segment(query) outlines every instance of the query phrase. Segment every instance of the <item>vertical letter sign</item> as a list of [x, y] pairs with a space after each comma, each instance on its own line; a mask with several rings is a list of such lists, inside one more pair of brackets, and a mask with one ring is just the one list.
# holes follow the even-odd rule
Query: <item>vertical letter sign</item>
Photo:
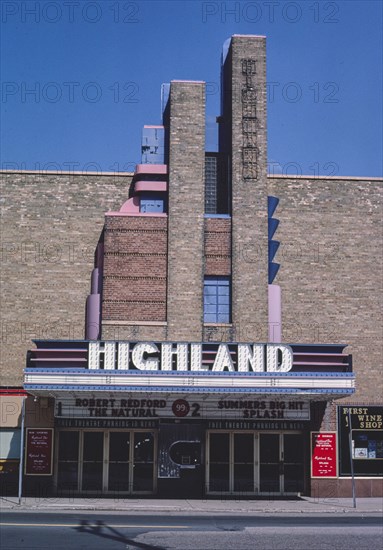
[[25, 475], [52, 475], [53, 447], [53, 429], [31, 429], [27, 428], [26, 432], [25, 469]]
[[336, 432], [311, 432], [311, 478], [333, 478], [338, 477], [337, 458]]

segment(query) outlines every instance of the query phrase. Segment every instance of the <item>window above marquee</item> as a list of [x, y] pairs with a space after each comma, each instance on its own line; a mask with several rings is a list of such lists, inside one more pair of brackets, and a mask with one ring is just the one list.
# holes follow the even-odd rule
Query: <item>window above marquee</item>
[[204, 323], [230, 323], [231, 319], [231, 284], [230, 277], [205, 277], [204, 282]]

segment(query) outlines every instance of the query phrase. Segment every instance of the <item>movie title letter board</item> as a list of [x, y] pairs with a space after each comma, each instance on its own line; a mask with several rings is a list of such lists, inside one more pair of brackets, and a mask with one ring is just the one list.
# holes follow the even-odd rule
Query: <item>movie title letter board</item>
[[338, 477], [337, 459], [337, 455], [336, 432], [311, 432], [311, 478], [334, 478]]
[[25, 475], [52, 475], [53, 453], [53, 429], [31, 429], [27, 428], [26, 433], [25, 467]]

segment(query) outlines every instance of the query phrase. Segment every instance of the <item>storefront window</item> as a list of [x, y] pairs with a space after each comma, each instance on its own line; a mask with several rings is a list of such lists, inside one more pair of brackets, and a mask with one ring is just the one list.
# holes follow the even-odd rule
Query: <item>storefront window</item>
[[341, 476], [351, 476], [350, 445], [349, 435], [351, 429], [351, 446], [354, 474], [357, 476], [383, 476], [383, 407], [368, 407], [359, 405], [350, 407], [338, 406], [339, 447], [340, 471]]

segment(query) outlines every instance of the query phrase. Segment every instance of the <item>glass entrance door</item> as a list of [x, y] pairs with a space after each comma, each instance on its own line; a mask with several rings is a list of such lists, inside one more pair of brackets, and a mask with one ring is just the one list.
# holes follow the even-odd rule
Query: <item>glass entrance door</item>
[[212, 432], [209, 435], [208, 450], [208, 475], [207, 492], [214, 493], [254, 493], [254, 433], [246, 433], [242, 432], [232, 433], [218, 433]]
[[74, 492], [78, 490], [79, 453], [79, 432], [71, 431], [64, 431], [60, 433], [58, 449], [57, 476], [57, 486], [60, 492]]
[[260, 433], [259, 458], [259, 485], [261, 493], [271, 493], [282, 494], [303, 492], [304, 488], [304, 458], [303, 439], [302, 434], [290, 433], [280, 434]]
[[304, 452], [303, 439], [301, 434], [283, 434], [283, 482], [284, 484], [283, 489], [285, 493], [296, 493], [304, 491]]
[[115, 492], [125, 492], [129, 491], [130, 485], [129, 475], [130, 473], [130, 432], [109, 432], [109, 458], [108, 481], [108, 490]]
[[280, 434], [276, 434], [260, 433], [260, 453], [259, 468], [260, 488], [260, 492], [273, 493], [281, 493], [281, 469], [280, 446]]
[[253, 492], [254, 490], [254, 435], [251, 433], [234, 433], [232, 440], [233, 450], [232, 485], [234, 492], [238, 493]]
[[103, 485], [103, 472], [104, 450], [104, 432], [89, 431], [83, 433], [83, 450], [82, 465], [81, 486], [81, 490], [85, 492], [102, 491]]
[[304, 490], [304, 462], [303, 435], [299, 433], [226, 432], [209, 432], [207, 442], [207, 467], [206, 492], [213, 494], [254, 494], [272, 495], [295, 494]]
[[118, 491], [125, 492], [152, 492], [154, 485], [154, 434], [150, 432], [114, 432], [112, 430], [109, 434], [109, 453], [108, 478], [107, 491], [114, 492]]
[[154, 432], [146, 431], [120, 431], [108, 430], [104, 431], [88, 430], [61, 430], [59, 436], [55, 482], [58, 490], [64, 492], [68, 491], [82, 493], [105, 493], [152, 494], [155, 489], [155, 479], [154, 475], [156, 464], [155, 458], [156, 446], [156, 436]]
[[217, 493], [224, 493], [230, 491], [230, 433], [210, 433], [208, 447], [209, 451], [208, 474], [208, 492]]
[[154, 434], [149, 432], [134, 432], [134, 450], [132, 458], [133, 464], [133, 491], [137, 493], [140, 492], [152, 492], [154, 483], [153, 475], [154, 473]]

